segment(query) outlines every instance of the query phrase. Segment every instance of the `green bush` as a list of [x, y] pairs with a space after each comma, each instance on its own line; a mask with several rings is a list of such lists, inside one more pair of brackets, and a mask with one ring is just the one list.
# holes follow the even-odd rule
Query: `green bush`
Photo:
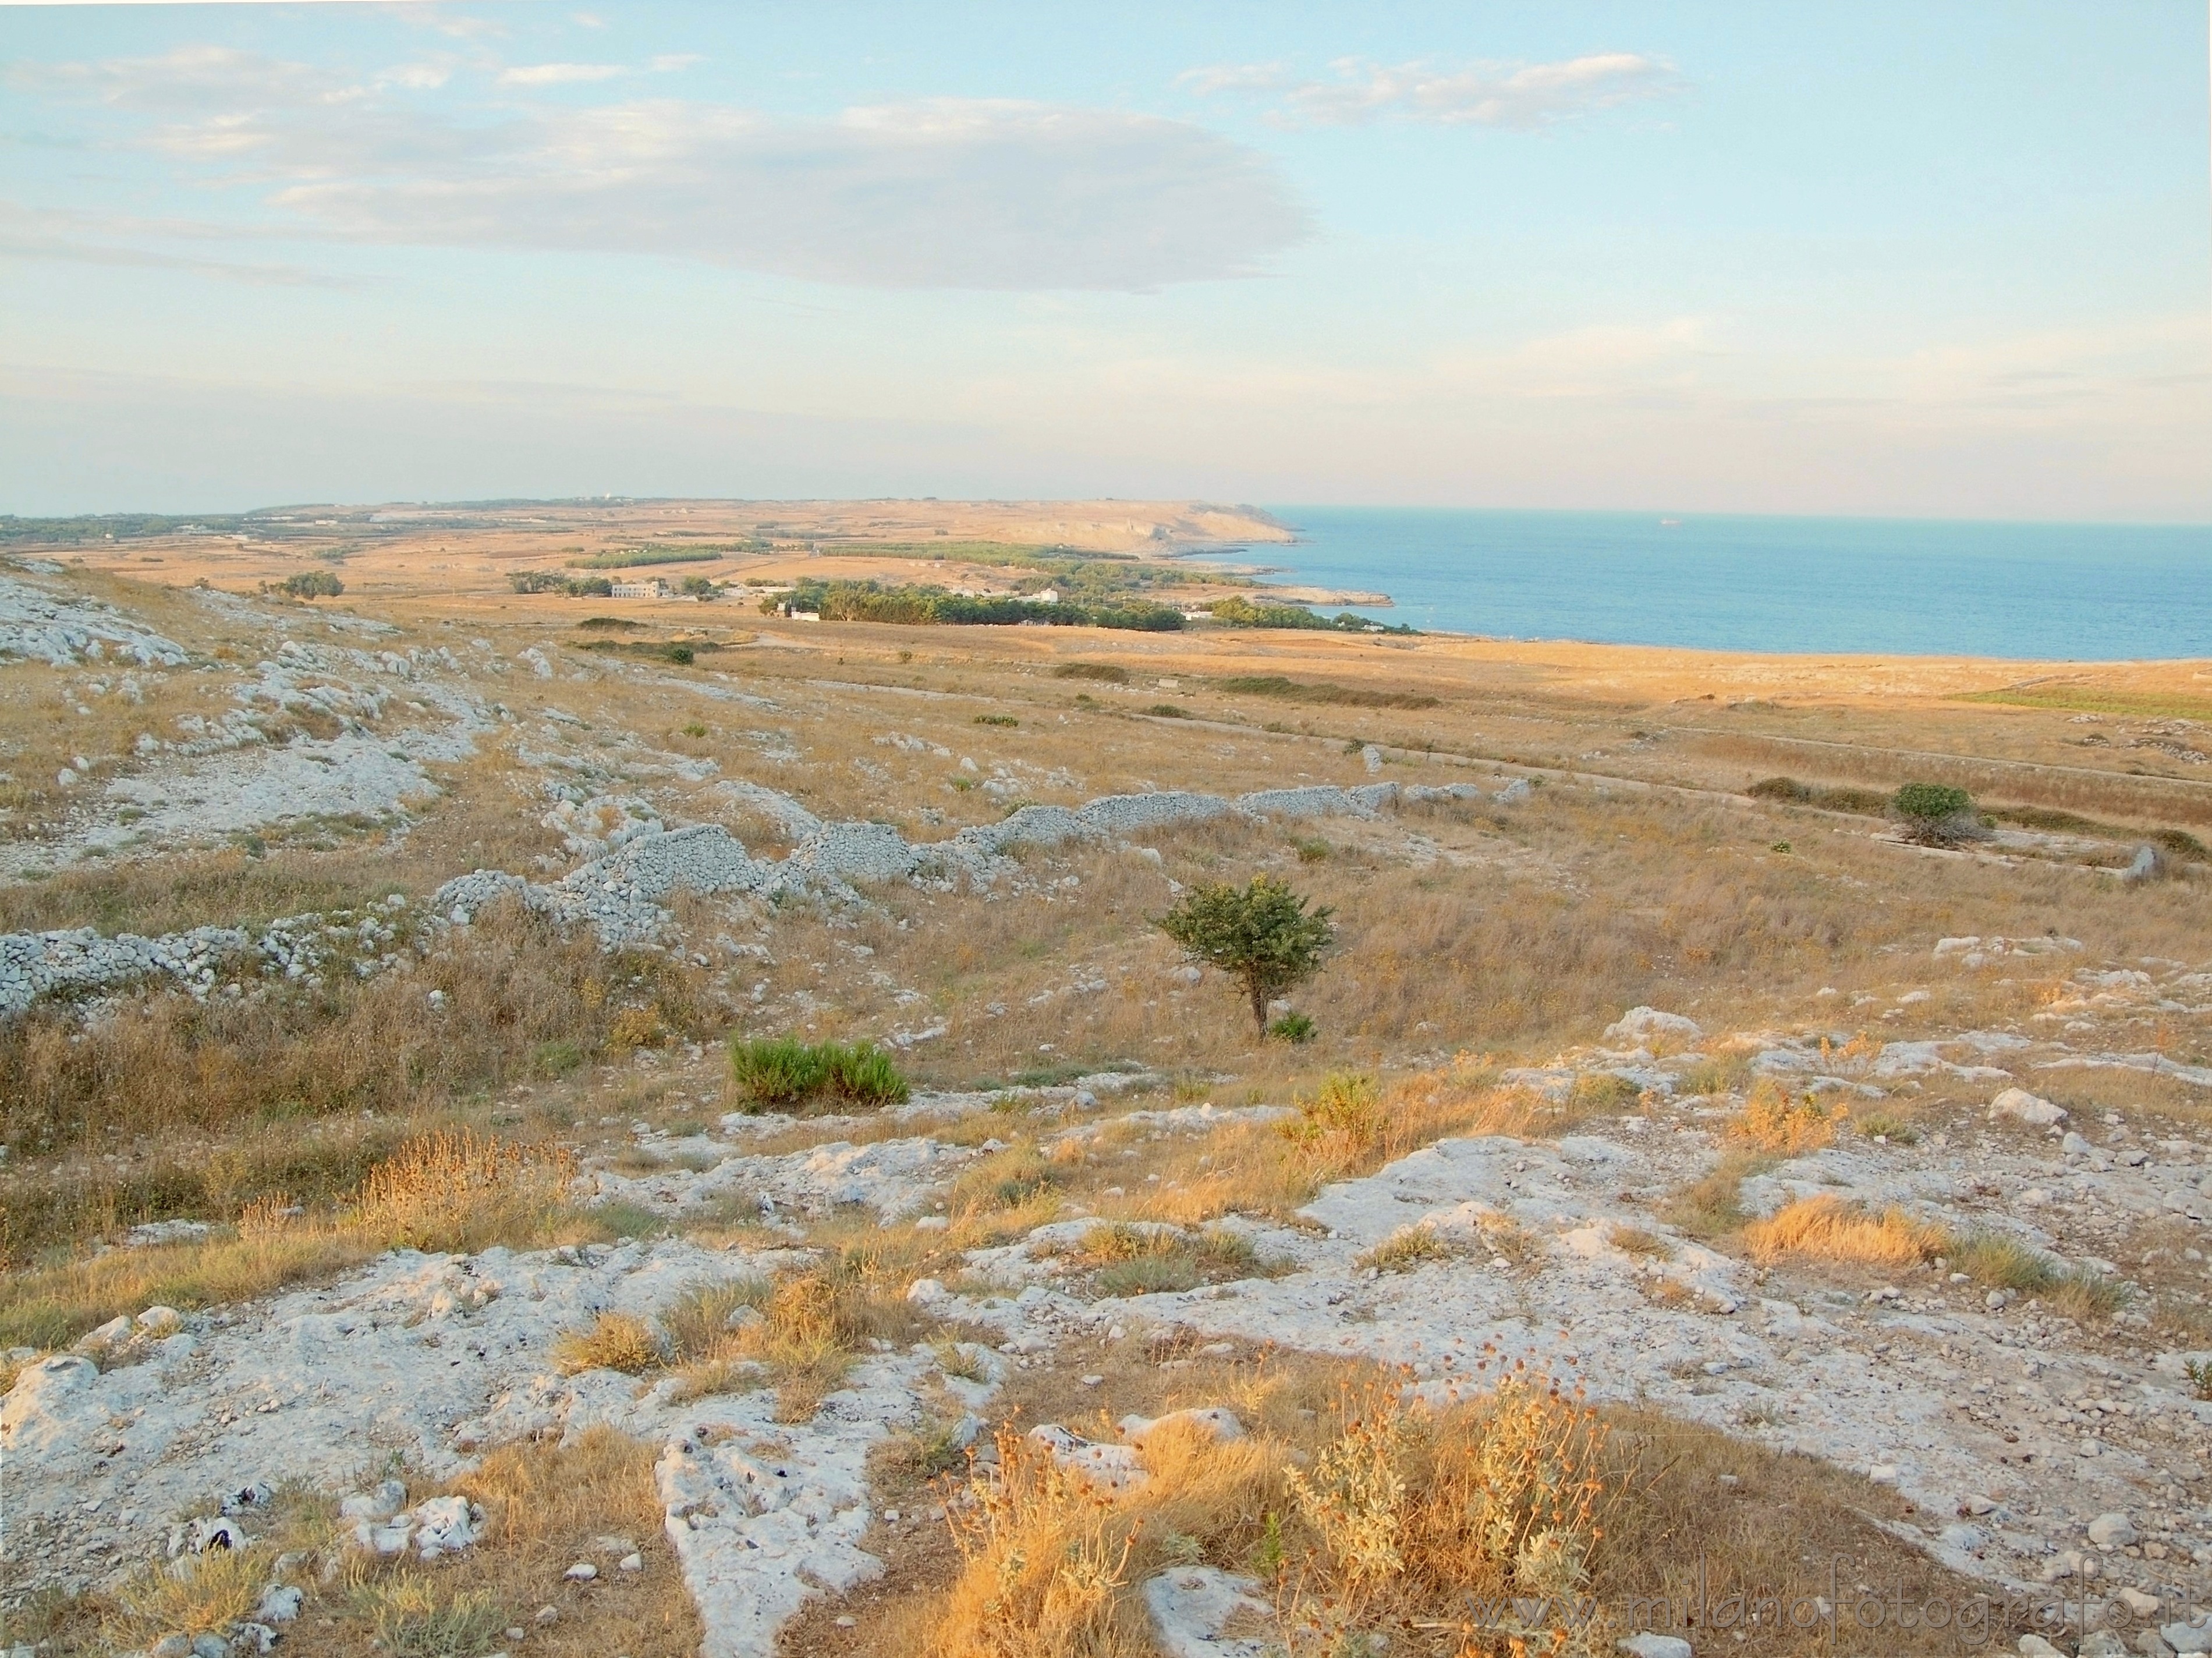
[[1335, 937], [1328, 908], [1307, 911], [1307, 902], [1279, 878], [1261, 874], [1243, 889], [1224, 883], [1203, 883], [1193, 887], [1179, 903], [1155, 922], [1188, 954], [1237, 977], [1245, 987], [1259, 1033], [1267, 1034], [1267, 1002], [1313, 977]]
[[911, 1090], [889, 1054], [866, 1041], [850, 1046], [833, 1042], [811, 1045], [793, 1037], [751, 1039], [732, 1038], [729, 1045], [732, 1081], [751, 1108], [799, 1106], [825, 1095], [848, 1105], [873, 1106], [904, 1102]]
[[1385, 625], [1344, 610], [1334, 617], [1324, 617], [1301, 604], [1259, 601], [1238, 596], [1212, 603], [1208, 612], [1217, 623], [1242, 628], [1337, 631], [1411, 635], [1416, 631], [1407, 624]]
[[532, 1052], [533, 1067], [542, 1075], [554, 1078], [564, 1077], [585, 1065], [586, 1056], [580, 1044], [571, 1040], [561, 1039], [539, 1043]]
[[343, 584], [337, 576], [326, 571], [310, 571], [287, 577], [279, 586], [279, 590], [289, 597], [302, 599], [338, 597], [344, 592]]
[[748, 1102], [758, 1106], [799, 1104], [822, 1090], [828, 1072], [819, 1048], [793, 1037], [750, 1040], [733, 1038], [729, 1046], [733, 1082]]
[[1296, 1045], [1303, 1045], [1312, 1041], [1317, 1030], [1313, 1020], [1304, 1013], [1291, 1012], [1277, 1018], [1267, 1026], [1267, 1037]]
[[1947, 845], [1973, 837], [1980, 829], [1970, 794], [1963, 788], [1932, 783], [1910, 782], [1899, 787], [1891, 801], [1892, 810], [1905, 825], [1909, 837], [1924, 844]]
[[910, 1089], [888, 1053], [865, 1041], [849, 1047], [834, 1043], [823, 1044], [819, 1049], [825, 1067], [827, 1089], [841, 1101], [853, 1104], [872, 1106], [902, 1102], [909, 1097]]
[[1080, 679], [1121, 684], [1128, 683], [1130, 676], [1127, 669], [1115, 665], [1084, 662], [1070, 662], [1059, 665], [1053, 671], [1053, 677], [1063, 679]]
[[1751, 786], [1746, 793], [1753, 798], [1803, 802], [1812, 799], [1813, 791], [1798, 780], [1784, 775], [1778, 775], [1765, 779]]
[[609, 551], [566, 561], [568, 568], [617, 569], [684, 562], [713, 562], [723, 556], [720, 550], [710, 547], [679, 548], [655, 545]]

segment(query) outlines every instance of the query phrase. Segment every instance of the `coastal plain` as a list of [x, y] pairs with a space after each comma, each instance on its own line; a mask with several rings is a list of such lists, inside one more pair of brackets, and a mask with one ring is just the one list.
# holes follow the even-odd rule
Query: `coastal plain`
[[[0, 1617], [33, 1650], [334, 1652], [1228, 1654], [1504, 1651], [1540, 1637], [1562, 1650], [1802, 1652], [1805, 1625], [1711, 1619], [1705, 1596], [1991, 1604], [2002, 1638], [2079, 1654], [2212, 1647], [2212, 665], [1748, 654], [1215, 621], [1220, 601], [1372, 603], [1269, 585], [1267, 514], [1205, 503], [582, 502], [287, 508], [225, 520], [8, 525], [0, 575], [0, 1329], [9, 1519]], [[1154, 920], [1196, 886], [1263, 873], [1330, 910], [1335, 945], [1293, 1003], [1310, 1040], [1261, 1037], [1230, 980], [1182, 957]], [[1430, 1479], [1446, 1447], [1504, 1421], [1590, 1490], [1449, 1579]], [[785, 598], [866, 581], [1035, 599], [1042, 591], [1172, 607], [1181, 628], [909, 624], [783, 615]], [[763, 1103], [725, 1045], [788, 1039], [880, 1049], [896, 1091]], [[1378, 1420], [1402, 1503], [1370, 1503], [1397, 1564], [1352, 1570], [1344, 1520]], [[1910, 781], [1968, 789], [1975, 833], [1918, 845], [1887, 804]], [[1953, 1652], [1954, 1630], [1824, 1625], [1835, 1651]], [[1448, 1586], [1470, 1571], [1502, 1594], [1547, 1586], [1530, 1629], [1481, 1622]]]

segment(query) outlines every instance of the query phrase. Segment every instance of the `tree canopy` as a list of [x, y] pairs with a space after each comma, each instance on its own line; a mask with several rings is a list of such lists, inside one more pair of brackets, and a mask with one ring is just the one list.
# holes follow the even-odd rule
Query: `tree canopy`
[[1318, 971], [1335, 935], [1328, 907], [1308, 908], [1308, 902], [1280, 878], [1261, 873], [1243, 888], [1224, 882], [1195, 884], [1157, 924], [1189, 955], [1239, 978], [1246, 990], [1256, 1024], [1264, 1035], [1269, 999], [1308, 981]]

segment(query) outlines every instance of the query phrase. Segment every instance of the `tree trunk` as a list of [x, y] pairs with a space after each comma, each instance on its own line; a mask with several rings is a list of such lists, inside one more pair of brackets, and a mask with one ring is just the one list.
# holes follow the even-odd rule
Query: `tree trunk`
[[1258, 978], [1248, 979], [1248, 989], [1257, 1028], [1261, 1035], [1265, 1036], [1267, 1024], [1267, 999], [1265, 989]]

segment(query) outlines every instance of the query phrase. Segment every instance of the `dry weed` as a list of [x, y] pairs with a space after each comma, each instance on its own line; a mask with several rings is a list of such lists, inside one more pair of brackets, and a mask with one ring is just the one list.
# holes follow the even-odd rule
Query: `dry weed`
[[1142, 1450], [1146, 1482], [1115, 1495], [1058, 1466], [1038, 1442], [1003, 1431], [997, 1479], [977, 1481], [952, 1514], [963, 1561], [959, 1577], [931, 1612], [922, 1652], [1028, 1658], [1146, 1654], [1150, 1649], [1139, 1584], [1164, 1567], [1203, 1562], [1262, 1573], [1279, 1600], [1284, 1631], [1297, 1652], [1326, 1652], [1344, 1638], [1462, 1619], [1468, 1593], [1573, 1594], [1584, 1584], [1601, 1533], [1596, 1522], [1604, 1431], [1593, 1412], [1548, 1385], [1519, 1375], [1482, 1399], [1440, 1406], [1404, 1405], [1396, 1381], [1369, 1374], [1317, 1418], [1252, 1400], [1255, 1434], [1222, 1443], [1195, 1430], [1152, 1435]]
[[1753, 1088], [1741, 1114], [1729, 1126], [1728, 1135], [1765, 1152], [1793, 1157], [1832, 1144], [1838, 1123], [1848, 1114], [1840, 1108], [1832, 1113], [1810, 1092], [1799, 1097], [1771, 1078], [1762, 1078]]
[[1418, 1223], [1400, 1229], [1355, 1259], [1354, 1266], [1359, 1269], [1382, 1272], [1407, 1272], [1425, 1263], [1451, 1259], [1456, 1251], [1433, 1228]]
[[227, 1634], [230, 1626], [252, 1612], [269, 1580], [270, 1558], [253, 1551], [222, 1549], [145, 1567], [116, 1591], [114, 1612], [105, 1631], [118, 1649], [150, 1645], [165, 1635]]
[[663, 1357], [662, 1345], [650, 1325], [636, 1316], [603, 1311], [587, 1329], [567, 1333], [556, 1339], [552, 1350], [553, 1363], [561, 1374], [573, 1376], [594, 1369], [607, 1369], [635, 1375], [659, 1364]]
[[1946, 1253], [1949, 1236], [1940, 1225], [1914, 1220], [1896, 1208], [1876, 1217], [1835, 1196], [1823, 1195], [1797, 1200], [1767, 1218], [1750, 1223], [1743, 1230], [1744, 1242], [1755, 1260], [1767, 1263], [1788, 1255], [1891, 1267], [1915, 1266]]
[[564, 1203], [574, 1157], [560, 1147], [517, 1145], [464, 1132], [442, 1132], [404, 1143], [391, 1158], [371, 1167], [350, 1201], [322, 1216], [293, 1215], [276, 1195], [248, 1204], [235, 1231], [200, 1241], [109, 1251], [92, 1257], [0, 1276], [0, 1345], [61, 1346], [110, 1317], [156, 1303], [185, 1309], [249, 1299], [293, 1284], [330, 1275], [393, 1247], [477, 1251], [497, 1243], [527, 1247], [592, 1229]]
[[373, 1169], [361, 1188], [351, 1224], [391, 1247], [473, 1253], [493, 1241], [514, 1242], [548, 1235], [577, 1173], [574, 1154], [555, 1145], [519, 1145], [465, 1130], [436, 1133], [406, 1143], [393, 1157]]

